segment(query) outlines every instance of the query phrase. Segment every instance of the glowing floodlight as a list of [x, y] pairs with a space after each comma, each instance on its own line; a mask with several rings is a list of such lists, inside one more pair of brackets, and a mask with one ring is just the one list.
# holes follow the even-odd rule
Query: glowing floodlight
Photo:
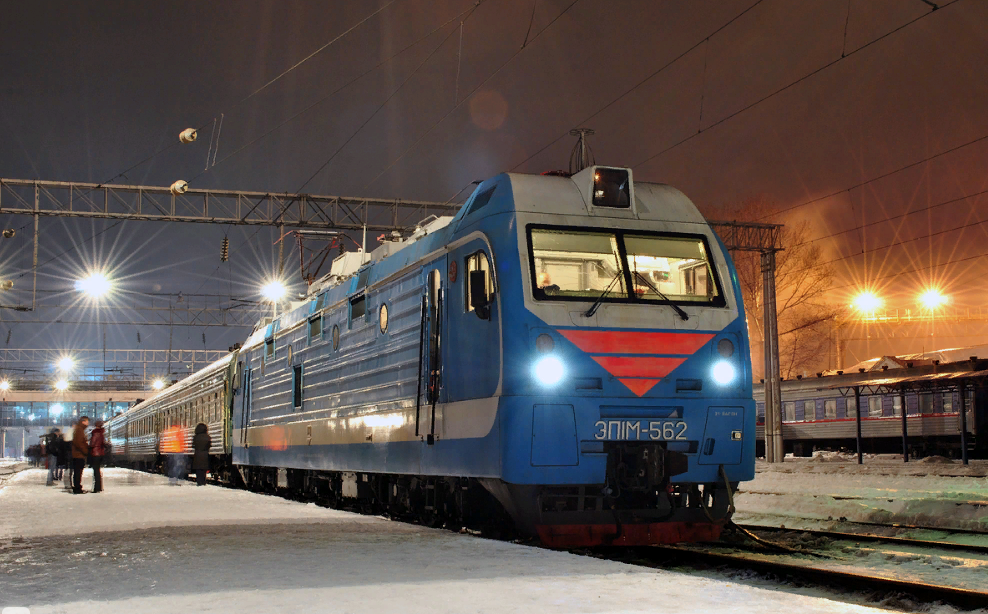
[[59, 380], [55, 383], [55, 388], [60, 391], [64, 391], [68, 388], [69, 384], [68, 384], [67, 380], [63, 379]]
[[733, 382], [736, 377], [736, 370], [730, 362], [726, 361], [718, 361], [714, 366], [712, 372], [713, 377], [718, 385], [725, 386]]
[[6, 391], [10, 389], [10, 385], [9, 381], [3, 380], [4, 381], [0, 381], [0, 390]]
[[539, 360], [534, 366], [533, 371], [536, 379], [542, 384], [546, 386], [553, 386], [559, 382], [565, 376], [565, 369], [561, 360], [554, 356], [547, 356]]
[[60, 371], [67, 372], [72, 370], [74, 366], [74, 361], [70, 356], [65, 356], [58, 360], [56, 364], [57, 367]]
[[98, 298], [109, 292], [112, 286], [111, 282], [106, 276], [101, 273], [93, 273], [87, 277], [76, 282], [75, 285], [76, 290], [84, 293], [93, 298]]
[[855, 297], [852, 303], [852, 307], [862, 312], [872, 312], [879, 308], [882, 304], [882, 299], [872, 292], [865, 291], [859, 294]]
[[50, 406], [50, 413], [56, 416], [61, 414], [64, 410], [63, 405], [57, 403]]
[[283, 298], [287, 292], [286, 286], [278, 281], [272, 281], [262, 287], [261, 292], [264, 297], [270, 301], [275, 302]]
[[156, 390], [160, 390], [164, 388], [165, 384], [163, 380], [159, 379], [158, 379], [153, 382], [152, 387]]
[[920, 297], [920, 301], [923, 307], [928, 310], [935, 310], [943, 306], [947, 301], [947, 297], [937, 290], [932, 288], [922, 293]]

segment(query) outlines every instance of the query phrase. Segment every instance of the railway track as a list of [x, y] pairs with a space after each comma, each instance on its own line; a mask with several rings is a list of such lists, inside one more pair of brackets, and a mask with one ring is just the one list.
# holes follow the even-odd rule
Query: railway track
[[[897, 536], [887, 536], [870, 533], [860, 533], [815, 529], [804, 529], [760, 526], [761, 525], [737, 525], [750, 532], [772, 534], [802, 533], [834, 540], [892, 544], [941, 550], [959, 551], [981, 555], [988, 557], [988, 545], [971, 544], [939, 540], [928, 540]], [[988, 536], [984, 533], [971, 530], [935, 529], [939, 532], [965, 536], [974, 535]], [[892, 527], [893, 525], [881, 525], [875, 523], [869, 526], [879, 526]], [[894, 525], [895, 528], [903, 528], [903, 525]], [[904, 527], [908, 528], [917, 528], [930, 529], [922, 527]]]
[[[782, 578], [798, 585], [812, 585], [846, 596], [853, 593], [863, 602], [880, 604], [911, 611], [920, 603], [942, 602], [963, 610], [988, 608], [988, 595], [981, 580], [988, 569], [988, 545], [918, 539], [869, 533], [851, 533], [838, 531], [790, 529], [749, 525], [736, 525], [736, 531], [727, 532], [721, 543], [660, 546], [641, 548], [598, 548], [578, 553], [649, 567], [753, 571], [773, 578]], [[955, 582], [968, 587], [948, 584], [942, 581], [941, 566], [952, 568], [971, 567], [974, 574]], [[904, 569], [885, 566], [881, 563], [897, 558], [915, 565]], [[752, 533], [759, 541], [752, 540], [746, 533]], [[974, 531], [955, 531], [963, 535]]]
[[808, 584], [829, 589], [843, 595], [852, 592], [861, 593], [866, 601], [887, 605], [904, 604], [903, 609], [910, 609], [917, 603], [929, 603], [942, 602], [963, 610], [969, 610], [988, 607], [988, 592], [984, 592], [927, 582], [900, 579], [857, 571], [833, 569], [815, 565], [817, 559], [802, 563], [784, 560], [780, 557], [765, 558], [752, 556], [750, 552], [720, 552], [701, 545], [683, 546], [657, 546], [629, 549], [596, 549], [592, 555], [632, 564], [660, 568], [680, 567], [684, 566], [696, 569], [727, 569], [743, 571], [753, 571], [770, 576], [780, 577], [802, 584]]

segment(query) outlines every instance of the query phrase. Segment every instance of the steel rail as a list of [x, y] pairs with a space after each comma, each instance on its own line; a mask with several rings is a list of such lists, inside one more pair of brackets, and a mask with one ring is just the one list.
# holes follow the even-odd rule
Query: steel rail
[[856, 590], [873, 594], [877, 591], [890, 594], [906, 594], [926, 603], [943, 602], [961, 609], [969, 610], [988, 607], [988, 593], [954, 587], [896, 579], [882, 576], [808, 566], [735, 554], [728, 554], [709, 551], [697, 546], [651, 546], [628, 549], [592, 549], [593, 553], [602, 554], [608, 559], [645, 566], [667, 568], [670, 564], [670, 560], [656, 561], [661, 556], [673, 556], [677, 565], [695, 566], [699, 563], [730, 567], [736, 569], [769, 574], [784, 575], [841, 592]]
[[[884, 536], [871, 533], [861, 534], [827, 530], [794, 528], [769, 527], [757, 525], [745, 525], [737, 525], [749, 531], [758, 532], [783, 533], [787, 532], [804, 533], [816, 536], [826, 537], [840, 541], [873, 542], [950, 550], [965, 551], [977, 554], [988, 555], [988, 546], [931, 540], [925, 540], [895, 536]], [[967, 530], [956, 532], [960, 534], [969, 534], [978, 532]], [[944, 532], [955, 533], [953, 529], [935, 529]], [[892, 528], [902, 528], [889, 525], [883, 525]]]

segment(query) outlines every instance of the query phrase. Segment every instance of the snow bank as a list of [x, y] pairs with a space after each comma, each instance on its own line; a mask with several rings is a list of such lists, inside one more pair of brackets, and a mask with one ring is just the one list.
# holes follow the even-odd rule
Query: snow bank
[[987, 466], [983, 462], [967, 467], [949, 462], [909, 463], [882, 461], [873, 458], [864, 465], [838, 461], [819, 460], [815, 458], [773, 465], [758, 463], [755, 480], [742, 484], [736, 500], [738, 511], [735, 521], [790, 527], [801, 526], [796, 519], [833, 520], [845, 519], [858, 522], [896, 523], [948, 529], [964, 529], [988, 532], [988, 477], [984, 477]]

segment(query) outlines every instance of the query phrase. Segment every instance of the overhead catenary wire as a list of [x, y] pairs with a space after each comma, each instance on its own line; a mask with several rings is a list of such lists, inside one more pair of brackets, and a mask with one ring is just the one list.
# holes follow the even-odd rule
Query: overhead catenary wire
[[886, 223], [918, 213], [928, 212], [934, 209], [984, 195], [988, 193], [988, 189], [977, 192], [908, 211], [869, 222], [850, 228], [845, 229], [826, 235], [809, 239], [793, 245], [789, 247], [790, 249], [857, 231], [877, 225]]
[[[418, 64], [415, 68], [373, 112], [317, 169], [294, 193], [299, 193], [333, 161], [343, 150], [387, 105], [419, 71], [422, 67], [426, 65], [456, 32], [455, 28], [433, 49], [423, 61]], [[479, 1], [465, 17], [463, 21], [468, 20], [480, 3]]]
[[[300, 66], [328, 48], [395, 3], [398, 0], [390, 0], [346, 30], [318, 48], [301, 60], [297, 62], [239, 100], [226, 110], [226, 113], [238, 107], [266, 89]], [[174, 140], [167, 145], [159, 149], [105, 181], [101, 182], [98, 187], [112, 183], [126, 174], [179, 144], [178, 140]], [[196, 130], [201, 130], [209, 123], [209, 119], [200, 125]], [[209, 158], [207, 152], [207, 168], [209, 165]], [[213, 158], [215, 165], [215, 152]]]
[[758, 218], [759, 221], [819, 202], [832, 198], [839, 195], [891, 176], [903, 171], [926, 163], [943, 156], [983, 141], [988, 140], [987, 134], [952, 147], [917, 161], [909, 163], [892, 171], [887, 172], [854, 185], [801, 203], [784, 208]]
[[[765, 0], [756, 0], [755, 2], [726, 22], [702, 39], [657, 69], [617, 96], [585, 118], [573, 125], [585, 125], [615, 104], [638, 89], [673, 65], [735, 22], [764, 1]], [[513, 171], [517, 169], [569, 135], [569, 129], [526, 158], [512, 167]]]
[[[795, 80], [777, 89], [771, 93], [733, 112], [702, 129], [688, 136], [632, 165], [632, 168], [636, 168], [692, 140], [701, 134], [734, 118], [752, 108], [803, 82], [854, 55], [926, 18], [935, 13], [931, 11], [913, 19], [880, 36], [850, 52], [815, 69]], [[956, 4], [963, 0], [954, 0], [940, 7], [942, 9]]]
[[[456, 15], [404, 47], [382, 61], [351, 79], [328, 94], [318, 99], [282, 121], [270, 129], [225, 156], [209, 168], [221, 164], [261, 141], [286, 125], [320, 105], [358, 81], [394, 60], [405, 52], [413, 48], [450, 24], [475, 9], [476, 4]], [[189, 180], [190, 182], [202, 177], [206, 170]]]
[[[365, 185], [364, 190], [375, 182], [392, 168], [421, 142], [434, 129], [441, 124], [486, 84], [503, 70], [508, 64], [528, 47], [528, 45], [516, 51], [468, 94], [464, 98], [432, 125], [418, 138], [396, 158]], [[539, 37], [553, 26], [561, 17], [569, 12], [580, 0], [574, 0], [533, 37], [529, 40], [529, 45], [535, 42]]]
[[[935, 264], [922, 267], [916, 267], [889, 274], [881, 275], [869, 278], [869, 284], [879, 280], [884, 280], [893, 278], [908, 274], [945, 267], [954, 264], [975, 260], [979, 258], [988, 257], [988, 251], [981, 253], [972, 255], [961, 258], [949, 260]], [[830, 291], [852, 287], [857, 287], [861, 284], [855, 283], [849, 283], [831, 287]]]

